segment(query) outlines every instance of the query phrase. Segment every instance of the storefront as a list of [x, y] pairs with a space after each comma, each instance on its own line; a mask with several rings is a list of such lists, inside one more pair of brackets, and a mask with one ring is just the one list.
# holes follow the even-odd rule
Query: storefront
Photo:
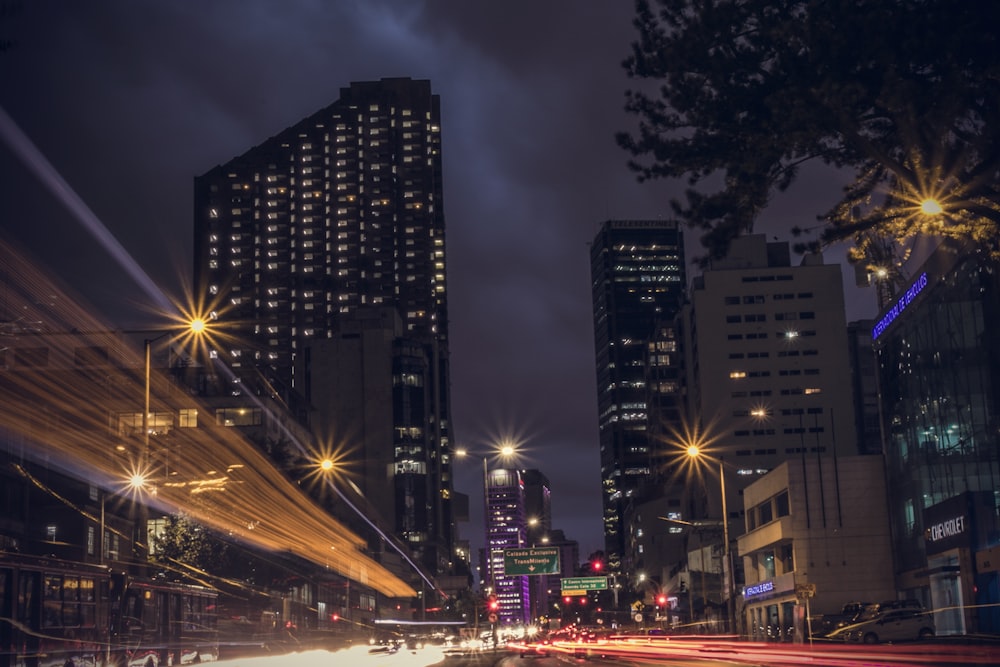
[[979, 526], [976, 518], [993, 509], [992, 494], [988, 493], [964, 493], [927, 508], [923, 515], [925, 552], [927, 556], [927, 577], [931, 607], [934, 611], [936, 631], [939, 635], [965, 634], [980, 631], [976, 600], [978, 574], [975, 554], [978, 537], [987, 526]]
[[797, 603], [794, 576], [791, 572], [743, 588], [743, 594], [745, 619], [748, 638], [752, 641], [767, 641], [790, 642], [802, 637], [804, 632], [804, 613]]

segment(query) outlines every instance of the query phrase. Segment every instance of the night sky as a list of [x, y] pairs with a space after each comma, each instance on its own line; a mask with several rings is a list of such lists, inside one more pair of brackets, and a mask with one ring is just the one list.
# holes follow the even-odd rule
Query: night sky
[[[639, 184], [626, 167], [627, 155], [614, 144], [614, 133], [633, 124], [623, 110], [628, 81], [621, 66], [633, 37], [632, 3], [627, 0], [469, 2], [465, 0], [203, 0], [187, 2], [140, 0], [23, 0], [0, 16], [0, 41], [14, 44], [0, 55], [0, 108], [12, 121], [153, 281], [169, 294], [180, 296], [192, 280], [192, 178], [233, 158], [336, 100], [350, 82], [395, 77], [428, 79], [441, 99], [454, 422], [457, 445], [484, 452], [503, 436], [521, 440], [520, 466], [540, 469], [552, 484], [554, 524], [580, 543], [582, 556], [603, 547], [588, 244], [604, 219], [669, 218], [669, 199], [682, 189], [670, 181]], [[0, 134], [0, 225], [6, 238], [17, 243], [119, 328], [150, 326], [152, 300], [81, 223], [81, 216], [35, 174], [11, 147], [16, 130], [4, 125]], [[793, 224], [807, 227], [839, 197], [843, 177], [818, 167], [766, 211], [758, 230], [785, 241]], [[481, 461], [461, 464], [455, 487], [470, 495], [474, 522], [461, 528], [477, 547], [482, 541]], [[850, 290], [848, 319], [875, 316], [874, 294]], [[701, 254], [695, 231], [687, 236], [688, 258]], [[828, 261], [841, 261], [843, 248], [827, 253]], [[844, 285], [853, 285], [853, 271], [847, 267]]]

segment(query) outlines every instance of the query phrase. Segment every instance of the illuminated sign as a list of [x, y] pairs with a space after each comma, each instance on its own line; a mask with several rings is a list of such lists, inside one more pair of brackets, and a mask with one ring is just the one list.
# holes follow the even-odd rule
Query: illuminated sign
[[924, 510], [923, 515], [923, 533], [925, 554], [932, 555], [955, 549], [970, 548], [976, 544], [977, 523], [976, 518], [978, 512], [983, 512], [985, 516], [993, 516], [994, 510], [993, 491], [977, 493], [964, 493], [941, 502]]
[[964, 516], [957, 516], [929, 526], [926, 530], [925, 539], [931, 542], [937, 542], [944, 539], [961, 536], [966, 532], [966, 520]]
[[748, 599], [752, 597], [762, 595], [766, 593], [773, 592], [775, 588], [773, 579], [756, 584], [747, 586], [744, 589], [744, 598]]
[[899, 298], [895, 304], [886, 312], [874, 327], [872, 331], [872, 339], [876, 340], [908, 306], [927, 285], [929, 281], [926, 272], [921, 274]]

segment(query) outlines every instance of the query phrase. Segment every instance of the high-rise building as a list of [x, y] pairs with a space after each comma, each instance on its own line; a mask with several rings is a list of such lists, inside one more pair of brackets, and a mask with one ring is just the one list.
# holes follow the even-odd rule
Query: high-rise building
[[[751, 235], [735, 239], [726, 258], [716, 261], [696, 278], [682, 316], [689, 417], [708, 440], [714, 457], [723, 458], [730, 508], [739, 508], [736, 492], [782, 462], [794, 458], [858, 454], [851, 368], [848, 352], [847, 329], [840, 265], [823, 263], [822, 254], [806, 255], [800, 265], [792, 267], [788, 242], [768, 242], [764, 235]], [[714, 516], [720, 516], [717, 463], [712, 465], [706, 497], [711, 503]], [[743, 523], [729, 519], [731, 531]]]
[[[386, 523], [436, 571], [448, 566], [452, 536], [449, 419], [450, 401], [445, 239], [443, 207], [440, 102], [427, 81], [404, 78], [355, 83], [341, 90], [337, 101], [195, 180], [195, 290], [216, 318], [215, 328], [229, 334], [217, 351], [236, 376], [219, 381], [221, 394], [254, 394], [279, 397], [333, 449], [346, 453], [345, 464], [359, 475], [358, 486], [372, 490]], [[362, 413], [343, 408], [351, 395], [366, 397]], [[333, 380], [325, 374], [333, 367], [348, 373]], [[355, 360], [377, 361], [375, 367], [351, 362]]]
[[628, 502], [654, 470], [658, 453], [654, 433], [675, 419], [680, 405], [680, 359], [673, 322], [682, 302], [685, 285], [685, 264], [682, 232], [676, 221], [648, 220], [610, 220], [603, 223], [591, 246], [591, 267], [598, 402], [598, 411], [605, 552], [611, 572], [620, 571], [625, 543], [623, 518]]

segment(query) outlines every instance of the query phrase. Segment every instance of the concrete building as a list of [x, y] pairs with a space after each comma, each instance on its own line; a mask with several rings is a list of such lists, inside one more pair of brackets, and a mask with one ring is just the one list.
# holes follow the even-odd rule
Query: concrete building
[[[849, 456], [858, 453], [851, 369], [840, 265], [825, 264], [821, 254], [809, 254], [793, 267], [788, 242], [768, 242], [764, 234], [735, 238], [726, 257], [712, 262], [692, 283], [688, 301], [679, 317], [682, 333], [688, 418], [685, 428], [666, 441], [666, 449], [675, 460], [683, 460], [686, 448], [694, 443], [704, 455], [700, 460], [688, 460], [678, 473], [690, 480], [685, 507], [687, 520], [721, 518], [730, 541], [742, 531], [741, 490], [786, 461], [809, 457]], [[735, 570], [729, 575], [733, 589], [739, 585], [739, 561], [726, 564]]]
[[740, 632], [756, 641], [804, 641], [810, 631], [806, 616], [838, 613], [847, 602], [878, 602], [897, 598], [894, 583], [883, 460], [879, 456], [823, 457], [811, 453], [783, 463], [744, 489], [745, 533], [738, 540], [738, 557], [742, 559], [745, 580], [738, 606]]

